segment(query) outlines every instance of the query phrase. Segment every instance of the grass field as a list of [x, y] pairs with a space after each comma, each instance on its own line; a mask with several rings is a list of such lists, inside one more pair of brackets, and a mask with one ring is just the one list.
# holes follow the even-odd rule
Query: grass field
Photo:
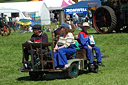
[[[33, 33], [11, 33], [11, 35], [7, 37], [4, 37], [0, 36], [0, 85], [128, 85], [128, 33], [121, 33], [103, 34], [97, 34], [94, 29], [90, 29], [89, 32], [91, 34], [94, 36], [96, 43], [96, 45], [100, 47], [101, 49], [102, 54], [107, 55], [109, 55], [109, 58], [104, 58], [103, 61], [104, 65], [105, 63], [105, 67], [99, 67], [99, 72], [97, 73], [88, 73], [85, 71], [81, 71], [79, 76], [76, 78], [70, 79], [58, 78], [54, 78], [55, 75], [59, 75], [57, 74], [51, 74], [45, 76], [47, 77], [53, 77], [53, 79], [49, 80], [50, 79], [46, 79], [38, 81], [34, 81], [30, 80], [28, 73], [24, 73], [17, 70], [22, 66], [22, 49], [21, 45], [27, 40], [29, 39], [32, 34]], [[51, 42], [51, 32], [47, 32], [49, 38], [49, 42]], [[75, 34], [78, 34], [79, 31], [75, 31]], [[60, 76], [62, 75], [61, 73]]]

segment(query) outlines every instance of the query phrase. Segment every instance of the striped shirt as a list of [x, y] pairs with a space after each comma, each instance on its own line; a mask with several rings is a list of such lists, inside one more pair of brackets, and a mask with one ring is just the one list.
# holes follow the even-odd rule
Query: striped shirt
[[70, 32], [66, 35], [65, 39], [64, 37], [60, 37], [57, 43], [59, 45], [64, 45], [65, 48], [68, 48], [71, 44], [75, 44], [75, 42], [73, 34]]

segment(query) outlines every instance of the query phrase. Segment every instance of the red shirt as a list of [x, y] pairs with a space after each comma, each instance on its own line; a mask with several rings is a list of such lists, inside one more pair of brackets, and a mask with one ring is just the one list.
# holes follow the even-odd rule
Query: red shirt
[[84, 34], [83, 35], [84, 38], [89, 36], [87, 32], [85, 32], [81, 31], [78, 35], [78, 38], [80, 34]]
[[40, 36], [33, 34], [31, 37], [30, 41], [35, 42], [49, 43], [48, 42], [48, 37], [46, 33], [42, 33]]

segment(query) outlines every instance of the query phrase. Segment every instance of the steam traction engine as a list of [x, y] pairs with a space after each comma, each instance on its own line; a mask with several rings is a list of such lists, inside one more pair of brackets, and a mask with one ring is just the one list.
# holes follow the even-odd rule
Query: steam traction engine
[[102, 2], [102, 6], [96, 9], [96, 10], [93, 17], [93, 25], [97, 32], [103, 34], [112, 32], [114, 30], [117, 32], [128, 32], [128, 0], [101, 0]]

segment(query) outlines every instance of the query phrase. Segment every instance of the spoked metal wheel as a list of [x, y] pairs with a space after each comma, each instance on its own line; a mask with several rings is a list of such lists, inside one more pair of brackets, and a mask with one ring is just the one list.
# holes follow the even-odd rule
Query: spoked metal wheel
[[2, 29], [1, 27], [0, 30], [0, 34], [3, 36], [9, 36], [11, 32], [11, 30], [9, 26], [7, 25], [3, 25]]
[[112, 32], [115, 28], [117, 23], [117, 19], [115, 13], [113, 9], [107, 6], [102, 6], [98, 8], [95, 12], [93, 18], [93, 23], [94, 27], [98, 33], [99, 33], [103, 34]]

